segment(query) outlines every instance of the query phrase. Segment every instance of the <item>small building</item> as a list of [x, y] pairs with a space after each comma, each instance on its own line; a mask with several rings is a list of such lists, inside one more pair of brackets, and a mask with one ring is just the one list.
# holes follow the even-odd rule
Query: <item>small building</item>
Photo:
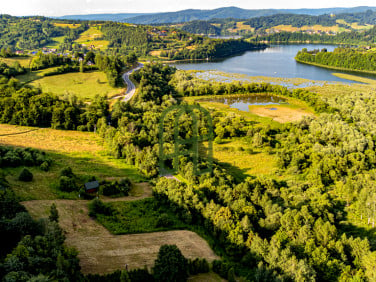
[[91, 181], [93, 182], [89, 182], [85, 183], [85, 192], [90, 193], [94, 193], [98, 191], [99, 187], [99, 182], [97, 181]]

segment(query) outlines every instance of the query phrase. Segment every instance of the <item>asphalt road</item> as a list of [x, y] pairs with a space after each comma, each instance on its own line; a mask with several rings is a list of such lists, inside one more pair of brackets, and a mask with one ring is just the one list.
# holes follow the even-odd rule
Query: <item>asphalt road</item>
[[138, 63], [140, 64], [135, 68], [123, 74], [122, 78], [127, 86], [127, 91], [126, 89], [125, 95], [123, 99], [123, 102], [127, 102], [132, 98], [136, 91], [136, 88], [134, 84], [130, 79], [129, 77], [133, 72], [138, 70], [142, 68], [144, 66], [142, 63]]

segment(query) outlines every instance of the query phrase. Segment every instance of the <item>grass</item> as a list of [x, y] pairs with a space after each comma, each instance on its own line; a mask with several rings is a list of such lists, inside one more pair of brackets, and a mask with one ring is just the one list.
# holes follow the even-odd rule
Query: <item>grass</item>
[[22, 67], [29, 67], [29, 64], [32, 59], [32, 57], [28, 57], [27, 56], [23, 57], [18, 57], [4, 58], [0, 58], [0, 63], [3, 62], [10, 66], [11, 66], [17, 61], [19, 62]]
[[88, 216], [87, 201], [67, 200], [58, 200], [48, 201], [30, 201], [22, 203], [34, 218], [48, 217], [49, 209], [52, 203], [56, 203], [59, 214], [59, 223], [66, 235], [66, 245], [77, 249], [80, 262], [81, 269], [84, 274], [93, 273], [103, 274], [112, 272], [119, 269], [124, 269], [125, 264], [128, 264], [129, 269], [142, 268], [146, 265], [149, 269], [153, 266], [159, 250], [160, 246], [164, 244], [176, 244], [182, 252], [185, 257], [193, 259], [196, 258], [206, 258], [209, 262], [219, 258], [210, 248], [207, 242], [194, 232], [183, 230], [161, 232], [141, 234], [119, 235], [111, 235], [108, 230]]
[[36, 80], [43, 78], [45, 73], [47, 73], [55, 70], [58, 67], [51, 67], [53, 68], [49, 68], [41, 70], [28, 72], [22, 75], [17, 76], [17, 79], [22, 83], [29, 83]]
[[17, 195], [24, 200], [49, 199], [56, 199], [62, 196], [50, 186], [55, 182], [62, 168], [70, 166], [75, 174], [79, 176], [88, 175], [92, 175], [100, 179], [112, 179], [128, 177], [134, 182], [140, 182], [146, 180], [135, 167], [128, 165], [122, 160], [116, 159], [107, 155], [101, 143], [101, 138], [96, 134], [89, 132], [68, 131], [48, 129], [48, 128], [39, 129], [27, 127], [0, 124], [0, 145], [20, 147], [30, 147], [41, 150], [46, 151], [53, 160], [53, 164], [49, 172], [44, 172], [35, 167], [30, 169], [34, 175], [34, 180], [26, 185], [16, 179], [21, 168], [10, 168], [6, 170], [9, 174], [7, 178]]
[[[97, 214], [97, 220], [113, 234], [119, 235], [120, 234], [125, 234], [146, 233], [171, 230], [186, 229], [187, 225], [178, 219], [175, 214], [168, 210], [164, 207], [159, 205], [154, 198], [147, 198], [141, 200], [129, 202], [116, 202], [108, 204], [114, 211], [114, 215], [107, 215]], [[160, 223], [165, 219], [164, 224]], [[163, 213], [163, 218], [160, 217]]]
[[35, 80], [29, 84], [36, 87], [41, 87], [44, 92], [51, 92], [58, 95], [68, 94], [66, 93], [74, 94], [80, 98], [85, 99], [90, 99], [94, 98], [96, 94], [106, 94], [109, 98], [117, 95], [124, 90], [123, 89], [111, 87], [109, 84], [105, 73], [97, 71], [91, 71], [93, 72], [77, 73], [69, 73], [45, 77]]
[[[57, 49], [64, 41], [65, 36], [62, 36], [58, 37], [52, 37], [52, 39], [53, 41], [44, 46], [44, 47], [52, 49]], [[68, 23], [67, 25], [69, 25]]]
[[103, 33], [97, 28], [100, 26], [91, 26], [89, 29], [82, 33], [78, 39], [74, 42], [84, 45], [88, 47], [93, 45], [95, 49], [99, 49], [103, 51], [107, 49], [109, 42], [109, 41], [99, 39], [103, 37]]

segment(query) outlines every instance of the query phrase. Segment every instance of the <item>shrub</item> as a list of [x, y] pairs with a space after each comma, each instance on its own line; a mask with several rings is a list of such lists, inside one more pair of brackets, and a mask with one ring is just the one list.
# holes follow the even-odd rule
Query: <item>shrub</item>
[[157, 221], [156, 226], [159, 227], [167, 227], [172, 225], [173, 223], [168, 214], [164, 213], [160, 215]]
[[89, 216], [94, 217], [98, 214], [108, 215], [112, 215], [114, 211], [110, 206], [104, 203], [100, 200], [99, 199], [95, 199], [89, 203]]
[[29, 182], [32, 181], [33, 177], [33, 175], [28, 169], [24, 168], [23, 168], [19, 175], [18, 179], [21, 181]]
[[74, 180], [75, 179], [70, 178], [67, 176], [61, 176], [59, 179], [58, 187], [61, 191], [70, 192], [77, 190], [77, 185]]
[[48, 162], [46, 161], [45, 161], [40, 165], [40, 169], [43, 171], [48, 171], [50, 166]]
[[71, 178], [75, 176], [71, 168], [70, 167], [67, 167], [63, 168], [60, 172], [60, 176], [65, 176]]

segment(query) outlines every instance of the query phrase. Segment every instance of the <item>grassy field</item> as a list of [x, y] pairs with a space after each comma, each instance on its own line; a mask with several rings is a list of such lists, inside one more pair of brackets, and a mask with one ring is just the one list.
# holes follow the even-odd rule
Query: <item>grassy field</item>
[[19, 62], [22, 67], [29, 67], [29, 64], [32, 59], [32, 57], [13, 57], [11, 58], [0, 58], [0, 63], [3, 62], [10, 66], [11, 66], [17, 61]]
[[[235, 139], [224, 140], [224, 144], [214, 144], [213, 154], [214, 158], [224, 166], [233, 175], [241, 179], [247, 176], [272, 176], [277, 171], [277, 160], [276, 156], [267, 153], [261, 150], [254, 150], [252, 146], [245, 141], [243, 137]], [[249, 149], [253, 149], [253, 153], [249, 153]]]
[[99, 49], [103, 51], [106, 50], [109, 43], [109, 41], [103, 40], [96, 40], [97, 38], [101, 38], [104, 34], [99, 30], [97, 26], [91, 26], [89, 29], [82, 33], [78, 39], [74, 42], [84, 45], [88, 47], [93, 46], [96, 48], [94, 49]]
[[34, 180], [25, 186], [24, 182], [18, 181], [17, 176], [21, 168], [9, 169], [5, 170], [9, 173], [7, 179], [18, 196], [25, 200], [48, 199], [57, 199], [59, 196], [59, 192], [51, 188], [51, 183], [55, 182], [58, 177], [60, 170], [66, 166], [70, 166], [75, 174], [79, 175], [92, 175], [100, 179], [106, 179], [111, 180], [119, 178], [128, 177], [135, 182], [139, 182], [145, 180], [135, 168], [125, 163], [121, 160], [107, 156], [105, 151], [100, 143], [101, 141], [100, 137], [93, 133], [88, 132], [68, 131], [48, 129], [39, 129], [28, 127], [17, 126], [0, 124], [0, 145], [6, 145], [20, 147], [30, 147], [46, 151], [52, 158], [54, 162], [49, 172], [44, 172], [37, 168], [30, 168], [34, 176]]
[[[58, 200], [54, 201], [33, 201], [23, 202], [23, 204], [34, 218], [48, 217], [49, 208], [52, 203], [56, 203], [60, 218], [59, 223], [65, 232], [67, 245], [74, 247], [78, 250], [81, 268], [83, 273], [100, 273], [100, 274], [112, 272], [118, 269], [123, 269], [126, 263], [130, 269], [137, 268], [141, 268], [146, 265], [149, 269], [153, 266], [155, 260], [160, 246], [164, 244], [176, 244], [182, 252], [187, 258], [205, 258], [209, 261], [220, 258], [213, 253], [205, 240], [193, 232], [184, 230], [149, 233], [144, 234], [114, 235], [110, 234], [108, 230], [88, 216], [87, 201], [67, 200]], [[211, 277], [218, 277], [215, 275], [207, 274]], [[194, 281], [204, 281], [198, 278]], [[212, 281], [222, 281], [220, 280], [209, 280]]]
[[63, 43], [64, 41], [65, 36], [62, 36], [58, 37], [53, 37], [53, 42], [50, 43], [44, 46], [44, 47], [49, 48], [56, 48], [56, 50], [59, 46], [59, 45]]
[[249, 106], [250, 112], [259, 116], [271, 118], [275, 121], [282, 123], [298, 121], [302, 119], [303, 117], [308, 116], [314, 116], [314, 114], [303, 107], [303, 108], [293, 105], [279, 105], [261, 106]]
[[35, 80], [29, 84], [33, 85], [31, 86], [41, 87], [44, 92], [51, 92], [58, 95], [68, 94], [66, 93], [74, 94], [78, 97], [84, 99], [90, 99], [94, 98], [96, 94], [106, 94], [109, 98], [117, 95], [124, 91], [124, 89], [111, 87], [108, 83], [108, 81], [105, 73], [97, 71], [91, 71], [93, 72], [77, 73], [69, 73], [45, 77]]

